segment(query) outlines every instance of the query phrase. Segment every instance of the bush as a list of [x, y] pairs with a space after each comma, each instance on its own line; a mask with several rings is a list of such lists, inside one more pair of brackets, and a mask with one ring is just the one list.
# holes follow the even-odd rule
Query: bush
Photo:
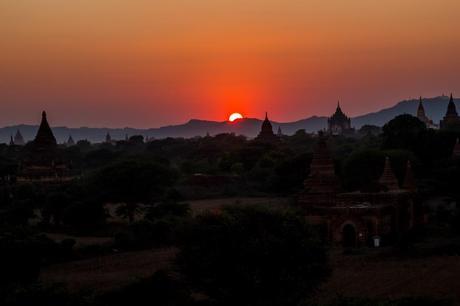
[[287, 211], [282, 212], [255, 207], [227, 207], [221, 214], [200, 216], [185, 230], [182, 242], [182, 250], [177, 259], [180, 269], [195, 287], [194, 289], [202, 292], [221, 305], [295, 305], [304, 298], [324, 280], [329, 273], [326, 251], [304, 220]]

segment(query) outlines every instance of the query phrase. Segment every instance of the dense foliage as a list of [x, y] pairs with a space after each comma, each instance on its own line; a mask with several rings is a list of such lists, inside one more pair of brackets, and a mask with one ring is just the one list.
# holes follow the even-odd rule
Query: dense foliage
[[208, 214], [197, 218], [187, 231], [181, 246], [182, 250], [178, 260], [183, 272], [196, 289], [203, 292], [220, 305], [295, 305], [309, 295], [328, 274], [327, 259], [325, 249], [312, 230], [302, 218], [290, 212], [273, 211], [258, 207], [250, 207], [244, 208], [230, 207], [217, 215]]

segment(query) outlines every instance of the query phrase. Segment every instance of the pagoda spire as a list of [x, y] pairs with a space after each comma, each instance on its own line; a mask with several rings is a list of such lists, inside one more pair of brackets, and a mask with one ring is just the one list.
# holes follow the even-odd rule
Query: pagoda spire
[[452, 93], [451, 92], [450, 98], [446, 115], [447, 117], [452, 116], [453, 116], [457, 117], [458, 115], [455, 104], [454, 102]]
[[281, 126], [278, 126], [277, 134], [279, 137], [283, 136]]
[[72, 146], [75, 145], [75, 142], [71, 134], [70, 133], [68, 139], [66, 143], [68, 146]]
[[51, 129], [47, 120], [47, 116], [45, 111], [43, 111], [42, 114], [42, 119], [38, 131], [34, 140], [34, 145], [41, 148], [48, 147], [55, 147], [57, 144], [56, 139]]
[[385, 159], [385, 163], [383, 172], [381, 177], [379, 181], [380, 184], [385, 187], [387, 191], [390, 191], [399, 190], [399, 186], [398, 181], [391, 167], [391, 164], [388, 155]]

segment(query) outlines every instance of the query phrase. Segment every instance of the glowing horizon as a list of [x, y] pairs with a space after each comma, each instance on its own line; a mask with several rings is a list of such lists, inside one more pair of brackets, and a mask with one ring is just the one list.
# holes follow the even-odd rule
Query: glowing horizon
[[457, 0], [388, 0], [384, 4], [363, 0], [345, 1], [249, 0], [170, 0], [153, 3], [146, 0], [123, 1], [113, 0], [66, 2], [55, 0], [7, 0], [0, 3], [0, 34], [4, 43], [0, 51], [0, 99], [1, 103], [0, 126], [18, 123], [35, 123], [44, 108], [53, 116], [54, 125], [124, 127], [155, 127], [187, 121], [192, 117], [220, 121], [227, 120], [227, 115], [237, 110], [247, 117], [260, 117], [268, 110], [271, 119], [285, 122], [316, 115], [331, 115], [339, 98], [346, 114], [353, 116], [377, 110], [409, 97], [428, 97], [460, 92], [457, 75], [460, 70], [460, 34], [457, 15], [460, 5]]

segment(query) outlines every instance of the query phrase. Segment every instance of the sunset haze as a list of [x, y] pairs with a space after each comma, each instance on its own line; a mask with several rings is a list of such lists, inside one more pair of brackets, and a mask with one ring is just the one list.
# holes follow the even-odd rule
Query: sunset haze
[[111, 1], [5, 0], [0, 2], [0, 126], [22, 123], [37, 123], [42, 110], [47, 110], [52, 124], [72, 126], [119, 127], [128, 126], [142, 128], [185, 122], [192, 118], [225, 121], [232, 112], [239, 112], [245, 116], [262, 118], [268, 110], [271, 120], [290, 121], [314, 115], [331, 115], [338, 100], [350, 116], [378, 110], [410, 97], [433, 96], [452, 93], [460, 95], [460, 27], [459, 22], [460, 2], [455, 0], [322, 1], [266, 0], [225, 0]]

